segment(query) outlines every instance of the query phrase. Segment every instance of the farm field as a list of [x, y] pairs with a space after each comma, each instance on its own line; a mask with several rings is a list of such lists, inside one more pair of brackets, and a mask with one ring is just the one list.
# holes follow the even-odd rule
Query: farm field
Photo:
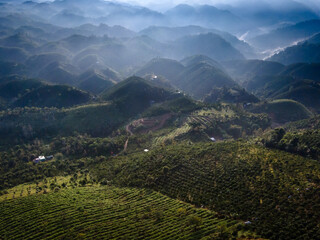
[[183, 144], [177, 144], [158, 148], [149, 152], [120, 157], [111, 161], [99, 164], [91, 170], [91, 174], [99, 181], [112, 180], [112, 183], [121, 186], [129, 186], [150, 188], [177, 199], [194, 204], [199, 207], [204, 206], [224, 216], [245, 221], [252, 221], [250, 228], [265, 237], [271, 239], [294, 239], [301, 235], [305, 238], [312, 239], [319, 235], [318, 221], [320, 201], [318, 193], [320, 186], [320, 167], [319, 162], [281, 151], [269, 149], [256, 145], [251, 145], [242, 141], [230, 141], [218, 143], [201, 143], [190, 146]]
[[0, 201], [0, 207], [2, 212], [0, 216], [0, 239], [120, 239], [222, 239], [231, 237], [240, 238], [254, 238], [255, 234], [245, 230], [244, 222], [219, 218], [216, 213], [205, 209], [201, 209], [150, 190], [126, 188], [120, 188], [109, 186], [102, 187], [95, 185], [90, 187], [84, 187], [70, 188], [46, 194], [33, 195], [12, 200]]

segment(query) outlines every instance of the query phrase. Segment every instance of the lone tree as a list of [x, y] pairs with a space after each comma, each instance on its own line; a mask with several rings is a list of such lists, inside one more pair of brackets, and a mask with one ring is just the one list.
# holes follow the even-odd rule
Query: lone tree
[[197, 230], [198, 227], [202, 225], [202, 218], [199, 217], [194, 215], [192, 215], [188, 217], [187, 222], [188, 220], [188, 225], [193, 226], [195, 231], [196, 230]]

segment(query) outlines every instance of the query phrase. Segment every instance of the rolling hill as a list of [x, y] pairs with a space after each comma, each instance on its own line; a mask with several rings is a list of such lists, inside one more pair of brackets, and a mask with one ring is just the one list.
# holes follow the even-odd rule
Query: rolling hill
[[319, 112], [320, 108], [319, 101], [320, 100], [319, 96], [319, 83], [312, 80], [308, 80], [298, 79], [291, 76], [285, 75], [279, 75], [277, 76], [270, 76], [256, 77], [247, 82], [245, 86], [248, 90], [265, 99], [291, 99], [299, 102], [316, 112]]
[[320, 81], [320, 63], [296, 63], [298, 64], [294, 64], [290, 65], [283, 69], [284, 70], [280, 72], [280, 75], [289, 75], [296, 78], [304, 79], [308, 79], [318, 81]]
[[76, 74], [78, 70], [73, 66], [69, 64], [57, 62], [51, 62], [40, 71], [37, 76], [38, 77], [47, 81], [51, 83], [60, 84], [74, 85], [76, 80]]
[[280, 74], [279, 73], [283, 70], [284, 70], [285, 66], [279, 63], [275, 62], [259, 60], [231, 60], [233, 61], [228, 61], [220, 63], [223, 65], [223, 66], [232, 77], [236, 80], [240, 82], [248, 81], [249, 80], [254, 77], [259, 76], [263, 76], [267, 75], [267, 76]]
[[20, 48], [10, 47], [1, 47], [0, 45], [0, 60], [2, 61], [15, 62], [20, 63], [24, 63], [27, 59], [29, 57], [28, 53], [24, 50]]
[[17, 74], [18, 75], [25, 75], [27, 71], [25, 65], [13, 62], [0, 61], [0, 77], [6, 77], [8, 76]]
[[209, 94], [204, 97], [203, 101], [207, 103], [216, 103], [220, 102], [235, 103], [247, 103], [245, 104], [259, 102], [258, 98], [252, 94], [248, 93], [245, 89], [242, 89], [238, 87], [226, 88], [228, 87], [225, 87], [221, 88], [214, 88]]
[[190, 25], [191, 26], [175, 27], [166, 27], [152, 26], [145, 29], [139, 32], [139, 34], [148, 36], [158, 41], [163, 42], [169, 42], [174, 41], [180, 38], [193, 35], [212, 33], [216, 34], [220, 36], [243, 54], [248, 57], [252, 57], [255, 55], [253, 49], [250, 45], [245, 42], [240, 40], [232, 34], [214, 29], [210, 29], [201, 27], [200, 26]]
[[303, 80], [305, 81], [297, 81], [285, 87], [276, 93], [273, 97], [273, 98], [278, 99], [291, 99], [299, 102], [318, 113], [320, 112], [320, 84], [313, 81]]
[[284, 75], [284, 76], [273, 75], [269, 76], [270, 75], [267, 75], [263, 76], [256, 76], [252, 78], [248, 81], [244, 83], [245, 88], [249, 91], [266, 98], [270, 97], [285, 86], [290, 86], [295, 80], [293, 77]]
[[26, 61], [26, 65], [31, 74], [36, 76], [41, 70], [50, 64], [55, 63], [53, 62], [66, 63], [67, 61], [67, 57], [61, 54], [55, 53], [46, 53], [44, 54], [34, 55], [27, 59], [29, 60]]
[[281, 28], [274, 30], [269, 33], [261, 35], [249, 40], [249, 43], [258, 48], [265, 49], [275, 49], [281, 47], [285, 47], [289, 46], [295, 42], [305, 40], [315, 34], [320, 32], [320, 20], [316, 19], [300, 22], [292, 26]]
[[119, 109], [126, 115], [133, 115], [141, 112], [145, 110], [154, 104], [162, 102], [176, 97], [174, 93], [154, 85], [151, 82], [138, 77], [131, 77], [126, 80], [119, 83], [102, 93], [101, 96], [103, 99], [111, 101], [118, 106]]
[[299, 44], [295, 46], [289, 47], [278, 53], [269, 58], [268, 60], [272, 61], [276, 61], [286, 65], [297, 63], [319, 63], [320, 61], [320, 44], [310, 44], [306, 42], [305, 43]]
[[195, 98], [199, 99], [203, 98], [206, 94], [210, 93], [213, 88], [218, 87], [224, 87], [222, 86], [231, 87], [237, 85], [232, 78], [225, 73], [219, 69], [204, 62], [200, 62], [199, 64], [193, 65], [187, 68], [178, 75], [176, 79], [173, 83], [178, 87]]
[[185, 4], [180, 4], [168, 10], [165, 14], [169, 20], [173, 22], [178, 25], [185, 25], [186, 22], [190, 24], [204, 26], [208, 28], [213, 28], [226, 30], [230, 32], [236, 31], [234, 26], [237, 25], [238, 30], [242, 26], [239, 26], [239, 22], [241, 22], [241, 19], [228, 10], [221, 10], [213, 6], [207, 5], [203, 5], [193, 6]]
[[305, 41], [311, 44], [320, 44], [320, 33], [318, 33], [314, 35]]
[[82, 35], [73, 35], [66, 38], [59, 41], [59, 42], [61, 45], [63, 47], [74, 53], [76, 53], [90, 46], [95, 45], [101, 44], [103, 41], [107, 41], [109, 39], [106, 37], [102, 38], [94, 37], [96, 36], [91, 36], [87, 37]]
[[217, 61], [225, 61], [235, 59], [244, 59], [244, 56], [237, 50], [228, 42], [218, 35], [211, 33], [202, 34], [191, 36], [187, 36], [179, 39], [174, 42], [175, 51], [177, 55], [183, 58], [194, 55], [206, 55], [211, 58]]
[[39, 45], [35, 40], [30, 37], [29, 37], [25, 34], [19, 33], [14, 35], [0, 39], [0, 46], [9, 47], [14, 47], [23, 49], [28, 52], [30, 53], [34, 53], [36, 49]]
[[155, 85], [162, 88], [167, 89], [171, 89], [171, 90], [175, 89], [174, 85], [173, 87], [169, 80], [164, 77], [160, 75], [148, 74], [144, 75], [143, 78], [147, 80], [152, 82]]
[[[85, 24], [75, 28], [76, 29], [73, 30], [81, 32], [78, 34], [90, 36], [91, 35], [101, 36], [107, 35], [108, 37], [115, 38], [131, 38], [136, 36], [137, 35], [135, 32], [128, 29], [119, 25], [111, 26], [109, 26], [103, 23], [102, 23], [97, 26], [98, 25], [89, 24]], [[70, 35], [72, 34], [67, 34]]]
[[181, 60], [180, 62], [186, 67], [188, 67], [192, 65], [198, 64], [202, 62], [206, 63], [215, 67], [219, 69], [224, 70], [221, 64], [220, 63], [205, 55], [195, 55], [193, 56], [187, 57]]
[[13, 106], [18, 107], [26, 107], [24, 106], [33, 107], [57, 107], [55, 108], [70, 107], [76, 105], [87, 103], [92, 97], [87, 93], [68, 86], [58, 85], [47, 85], [38, 88], [31, 92], [27, 93], [13, 103]]
[[277, 100], [274, 100], [274, 101], [258, 103], [259, 104], [254, 105], [248, 109], [250, 111], [254, 113], [267, 113], [272, 119], [275, 123], [277, 123], [284, 124], [284, 123], [296, 121], [309, 118], [313, 116], [313, 114], [303, 105], [293, 100], [281, 99]]
[[171, 81], [172, 81], [184, 70], [184, 66], [180, 63], [177, 61], [169, 59], [159, 58], [155, 58], [150, 61], [144, 66], [138, 70], [135, 74], [142, 77], [143, 76], [147, 74], [151, 74], [160, 75], [166, 78]]
[[38, 80], [31, 79], [28, 79], [24, 80], [15, 80], [4, 83], [0, 85], [0, 97], [7, 100], [7, 101], [11, 101], [15, 99], [17, 99], [22, 96], [29, 92], [31, 92], [36, 89], [45, 85], [44, 83]]
[[94, 70], [89, 70], [79, 76], [77, 80], [78, 82], [77, 86], [81, 89], [87, 91], [88, 91], [94, 94], [100, 94], [100, 93], [116, 84], [116, 81], [115, 81], [111, 78], [106, 77], [106, 76], [99, 72]]

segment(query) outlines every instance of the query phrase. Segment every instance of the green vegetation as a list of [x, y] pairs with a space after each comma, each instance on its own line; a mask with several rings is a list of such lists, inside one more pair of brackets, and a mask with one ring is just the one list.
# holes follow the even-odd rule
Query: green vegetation
[[190, 205], [149, 190], [123, 188], [90, 186], [92, 187], [65, 188], [53, 193], [45, 194], [40, 194], [8, 201], [0, 202], [2, 213], [0, 217], [0, 235], [6, 239], [28, 238], [37, 239], [62, 238], [75, 239], [98, 239], [102, 238], [113, 239], [206, 239], [224, 239], [234, 237], [254, 237], [255, 235], [246, 230], [243, 223], [226, 219], [219, 219], [216, 213], [203, 209], [198, 209]]
[[197, 99], [201, 99], [207, 94], [215, 87], [221, 87], [225, 86], [230, 87], [237, 85], [228, 75], [221, 70], [204, 62], [199, 63], [191, 66], [187, 68], [182, 72], [180, 74], [177, 78], [177, 80], [173, 83], [184, 91]]
[[[318, 17], [301, 3], [286, 1], [280, 11], [273, 2], [260, 18], [259, 13], [266, 3], [257, 3], [249, 14], [243, 14], [241, 4], [227, 11], [208, 5], [191, 6], [183, 4], [164, 12], [100, 0], [64, 1], [20, 1], [0, 3], [0, 239], [199, 239], [203, 240], [216, 239], [248, 240], [255, 239], [285, 240], [298, 239], [320, 239], [320, 116], [313, 115], [320, 112], [320, 71], [319, 56], [319, 36], [320, 20], [305, 21], [294, 25], [289, 23]], [[276, 49], [293, 45], [269, 59], [278, 59], [282, 63], [253, 59], [265, 57]], [[124, 24], [131, 29], [141, 28], [151, 22], [159, 25], [135, 32], [119, 25]], [[212, 28], [216, 28], [243, 34], [244, 41], [229, 33]], [[291, 43], [308, 37], [312, 38], [295, 46]], [[258, 29], [270, 29], [269, 34], [259, 35]], [[167, 27], [172, 25], [193, 24], [185, 27]], [[304, 61], [286, 66], [282, 64]], [[251, 47], [246, 41], [253, 43], [256, 48]], [[100, 21], [115, 25], [110, 27]], [[238, 11], [240, 18], [233, 14]]]
[[202, 34], [190, 35], [183, 37], [179, 39], [174, 42], [175, 46], [175, 49], [181, 58], [184, 58], [188, 56], [197, 55], [202, 54], [200, 55], [205, 55], [217, 61], [227, 61], [233, 59], [244, 59], [243, 54], [239, 51], [232, 45], [222, 37], [219, 35], [211, 32], [207, 32]]
[[2, 123], [0, 127], [0, 134], [7, 137], [0, 139], [1, 144], [11, 143], [19, 143], [24, 141], [28, 141], [36, 139], [49, 139], [52, 137], [59, 135], [65, 136], [72, 135], [77, 132], [81, 134], [85, 133], [94, 136], [107, 136], [127, 121], [132, 116], [127, 113], [120, 112], [118, 108], [114, 104], [107, 103], [93, 104], [70, 108], [69, 109], [41, 108], [30, 107], [10, 109], [0, 112], [0, 116]]
[[111, 101], [119, 108], [121, 112], [128, 115], [132, 115], [143, 112], [145, 110], [149, 107], [154, 104], [163, 102], [177, 97], [174, 93], [164, 89], [156, 86], [151, 82], [138, 77], [132, 77], [116, 85], [112, 88], [102, 93], [101, 97], [106, 100]]
[[33, 72], [33, 74], [40, 72], [40, 70], [41, 70], [48, 65], [55, 62], [63, 62], [67, 61], [67, 57], [61, 54], [57, 53], [43, 53], [45, 54], [35, 55], [27, 59], [26, 63], [27, 68], [28, 66], [28, 70]]
[[253, 95], [248, 93], [245, 89], [243, 89], [236, 87], [230, 88], [224, 87], [222, 88], [214, 88], [209, 94], [204, 97], [203, 101], [209, 103], [225, 102], [226, 103], [254, 103], [259, 102], [259, 99]]
[[27, 93], [45, 85], [47, 85], [45, 83], [37, 80], [31, 79], [27, 79], [25, 80], [15, 80], [4, 83], [0, 85], [0, 97], [6, 99], [7, 101], [11, 101], [22, 96]]
[[290, 123], [286, 125], [286, 129], [293, 131], [299, 130], [316, 129], [320, 129], [320, 115], [317, 115], [313, 117], [308, 119], [302, 120], [295, 122]]
[[292, 100], [280, 99], [282, 100], [276, 100], [269, 102], [263, 102], [252, 106], [249, 110], [254, 113], [266, 113], [271, 117], [274, 122], [279, 123], [286, 123], [292, 121], [296, 121], [309, 118], [312, 117], [312, 113], [303, 105], [302, 104]]
[[282, 89], [283, 93], [281, 93], [281, 89], [278, 93], [274, 98], [279, 99], [291, 99], [301, 103], [307, 107], [315, 112], [319, 112], [320, 106], [320, 84], [313, 81], [310, 81], [307, 80], [303, 81], [299, 81], [291, 84], [284, 89]]
[[229, 74], [236, 80], [240, 82], [244, 82], [249, 80], [257, 76], [265, 76], [276, 75], [280, 72], [285, 68], [285, 66], [277, 62], [266, 61], [260, 60], [231, 60], [233, 61], [229, 61], [223, 62], [224, 69], [225, 68], [226, 68]]
[[320, 81], [320, 73], [319, 69], [320, 65], [319, 63], [296, 63], [298, 64], [293, 64], [286, 67], [280, 74], [283, 75], [288, 75], [292, 76], [296, 78], [305, 79], [309, 79], [313, 80]]
[[91, 98], [90, 94], [69, 86], [59, 85], [49, 86], [51, 85], [47, 85], [38, 88], [31, 92], [27, 93], [16, 101], [14, 102], [13, 106], [16, 107], [57, 107], [55, 108], [70, 107], [76, 105], [84, 104], [89, 102]]
[[[94, 138], [84, 135], [77, 135], [73, 137], [59, 137], [52, 139], [48, 142], [40, 140], [36, 140], [27, 144], [18, 145], [1, 149], [0, 156], [0, 190], [9, 188], [20, 184], [37, 180], [37, 181], [47, 177], [62, 176], [74, 174], [75, 172], [87, 169], [89, 165], [103, 161], [106, 161], [107, 157], [115, 155], [122, 151], [126, 139], [122, 136], [111, 138]], [[54, 159], [45, 163], [37, 164], [33, 164], [32, 160], [41, 155], [45, 155], [46, 156], [53, 155]]]
[[92, 70], [86, 72], [79, 76], [79, 83], [77, 84], [80, 89], [91, 92], [95, 94], [99, 94], [105, 90], [112, 87], [117, 82], [115, 81], [119, 81], [119, 78], [117, 78], [116, 73], [112, 74], [111, 70], [109, 71], [110, 77], [105, 76], [104, 74], [94, 70]]
[[284, 126], [284, 128], [276, 129], [272, 131], [265, 133], [261, 141], [268, 147], [276, 148], [297, 154], [318, 160], [319, 160], [319, 145], [320, 147], [319, 139], [320, 119], [319, 115], [315, 116], [315, 117], [295, 122], [290, 123]]
[[202, 205], [219, 213], [237, 219], [248, 220], [252, 222], [248, 227], [265, 237], [271, 239], [295, 239], [302, 236], [309, 239], [315, 239], [319, 234], [318, 226], [320, 199], [317, 193], [320, 180], [320, 167], [317, 162], [294, 155], [240, 142], [225, 142], [227, 143], [199, 144], [193, 146], [183, 145], [174, 145], [158, 148], [148, 153], [140, 153], [117, 158], [100, 164], [89, 172], [100, 181], [111, 181], [114, 185], [151, 188], [172, 197], [192, 203], [198, 206]]
[[205, 63], [212, 66], [217, 68], [223, 70], [223, 68], [221, 64], [216, 61], [205, 55], [195, 55], [186, 58], [182, 60], [181, 61], [182, 64], [187, 67], [201, 63]]
[[247, 89], [257, 95], [265, 99], [291, 99], [299, 102], [316, 112], [318, 112], [320, 107], [319, 100], [320, 86], [317, 81], [309, 80], [297, 79], [293, 76], [287, 76], [280, 75], [276, 76], [257, 76], [245, 83]]
[[156, 58], [149, 62], [143, 67], [136, 72], [136, 75], [141, 76], [141, 77], [147, 74], [153, 74], [162, 76], [166, 78], [171, 81], [175, 79], [178, 74], [180, 74], [184, 67], [182, 64], [177, 61], [172, 60], [168, 59]]
[[74, 67], [70, 66], [70, 65], [58, 62], [52, 62], [47, 65], [39, 71], [38, 77], [47, 81], [51, 83], [58, 84], [63, 84], [74, 85], [76, 80], [76, 77], [74, 73]]

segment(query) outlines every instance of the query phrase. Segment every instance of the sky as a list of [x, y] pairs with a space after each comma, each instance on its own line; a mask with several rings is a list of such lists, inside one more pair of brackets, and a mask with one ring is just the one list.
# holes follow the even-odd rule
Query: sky
[[[160, 0], [162, 1], [156, 0], [116, 0], [119, 2], [123, 2], [131, 4], [145, 6], [154, 9], [164, 10], [179, 4], [184, 3], [193, 5], [196, 4], [202, 4], [219, 5], [223, 4], [234, 5], [240, 4], [245, 1], [246, 2], [261, 2], [261, 0]], [[302, 3], [309, 6], [313, 8], [316, 7], [320, 10], [320, 0], [294, 0], [294, 1]], [[283, 1], [291, 1], [289, 0], [264, 0], [269, 3], [273, 3], [277, 4]]]

